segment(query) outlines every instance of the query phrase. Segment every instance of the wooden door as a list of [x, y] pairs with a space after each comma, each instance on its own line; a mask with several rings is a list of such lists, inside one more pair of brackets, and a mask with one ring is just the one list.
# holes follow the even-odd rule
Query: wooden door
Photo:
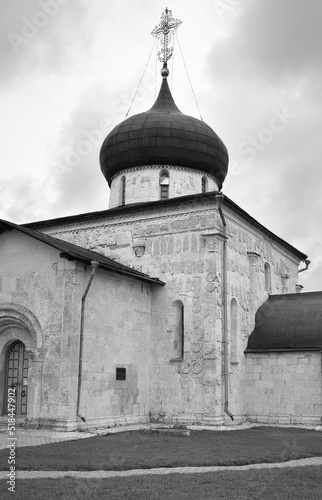
[[15, 415], [27, 415], [28, 384], [28, 356], [23, 343], [17, 340], [10, 348], [7, 355], [7, 372], [6, 376], [7, 384], [7, 395], [9, 388], [14, 388], [15, 392]]

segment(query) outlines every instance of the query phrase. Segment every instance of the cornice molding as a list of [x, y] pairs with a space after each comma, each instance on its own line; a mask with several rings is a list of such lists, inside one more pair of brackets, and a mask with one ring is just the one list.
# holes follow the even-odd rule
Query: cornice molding
[[[121, 222], [130, 223], [136, 220], [139, 221], [151, 215], [151, 220], [157, 215], [168, 214], [178, 215], [183, 206], [186, 214], [192, 205], [198, 206], [195, 212], [207, 209], [206, 207], [210, 207], [215, 208], [217, 204], [216, 199], [217, 192], [214, 191], [206, 193], [184, 196], [165, 200], [127, 205], [99, 212], [94, 212], [27, 224], [24, 226], [40, 231], [56, 227], [67, 229], [75, 229], [75, 226], [80, 227], [88, 226], [89, 227], [102, 226], [103, 221], [113, 220], [115, 225]], [[241, 221], [246, 221], [249, 227], [252, 227], [261, 233], [261, 237], [267, 236], [273, 244], [277, 244], [293, 255], [302, 260], [308, 257], [284, 240], [273, 233], [232, 201], [225, 196], [223, 202], [223, 208], [225, 215], [229, 218], [236, 214], [238, 220], [232, 219], [236, 225], [239, 223], [242, 228]]]
[[110, 185], [116, 177], [124, 175], [129, 172], [133, 172], [143, 170], [152, 169], [156, 169], [163, 170], [161, 169], [173, 170], [177, 170], [184, 171], [188, 173], [193, 173], [198, 175], [201, 177], [206, 177], [216, 182], [219, 187], [220, 183], [218, 181], [215, 176], [211, 175], [208, 173], [193, 169], [180, 166], [168, 165], [166, 164], [162, 165], [156, 164], [148, 165], [128, 168], [120, 171], [112, 176], [110, 180]]

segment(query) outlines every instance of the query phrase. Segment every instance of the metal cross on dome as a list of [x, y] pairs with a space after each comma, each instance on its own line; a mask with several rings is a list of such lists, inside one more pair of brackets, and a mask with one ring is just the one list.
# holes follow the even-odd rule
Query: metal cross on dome
[[166, 8], [161, 17], [159, 25], [156, 26], [151, 33], [154, 36], [159, 39], [162, 46], [161, 50], [158, 53], [159, 60], [164, 63], [164, 66], [166, 66], [168, 61], [171, 57], [173, 53], [173, 46], [170, 46], [173, 38], [173, 35], [182, 22], [181, 20], [175, 19], [172, 15], [172, 11]]

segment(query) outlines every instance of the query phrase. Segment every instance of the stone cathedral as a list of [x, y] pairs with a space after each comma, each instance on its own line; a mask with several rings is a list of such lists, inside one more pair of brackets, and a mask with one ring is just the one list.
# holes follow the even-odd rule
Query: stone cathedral
[[98, 428], [149, 422], [209, 425], [236, 424], [247, 421], [269, 423], [316, 424], [321, 422], [322, 406], [321, 354], [322, 346], [322, 292], [302, 293], [297, 274], [307, 269], [309, 262], [306, 255], [274, 234], [225, 195], [222, 190], [228, 167], [228, 151], [217, 134], [203, 121], [184, 114], [177, 107], [168, 85], [169, 34], [180, 24], [167, 9], [153, 32], [161, 38], [163, 63], [159, 95], [150, 110], [127, 118], [110, 132], [101, 147], [100, 167], [110, 188], [110, 205], [106, 210], [20, 225], [2, 220], [0, 224], [0, 407], [3, 418], [6, 414], [8, 389], [15, 389], [17, 415], [25, 425], [69, 430]]

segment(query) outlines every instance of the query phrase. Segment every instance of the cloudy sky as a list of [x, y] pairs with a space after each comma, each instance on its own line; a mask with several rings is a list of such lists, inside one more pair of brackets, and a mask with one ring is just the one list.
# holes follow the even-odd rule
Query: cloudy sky
[[[183, 22], [178, 31], [174, 62], [169, 78], [176, 103], [183, 113], [199, 116], [180, 53], [181, 48], [203, 119], [214, 129], [227, 145], [230, 155], [230, 172], [224, 185], [223, 192], [269, 229], [308, 255], [311, 261], [310, 271], [299, 275], [305, 291], [322, 290], [322, 203], [321, 188], [322, 166], [322, 56], [322, 0], [173, 0], [167, 7]], [[0, 217], [21, 223], [108, 208], [109, 189], [100, 171], [98, 160], [100, 146], [106, 134], [125, 117], [143, 74], [142, 82], [130, 111], [131, 115], [150, 108], [160, 85], [160, 78], [151, 33], [167, 4], [158, 0], [0, 0], [0, 111], [0, 178], [1, 182]]]

